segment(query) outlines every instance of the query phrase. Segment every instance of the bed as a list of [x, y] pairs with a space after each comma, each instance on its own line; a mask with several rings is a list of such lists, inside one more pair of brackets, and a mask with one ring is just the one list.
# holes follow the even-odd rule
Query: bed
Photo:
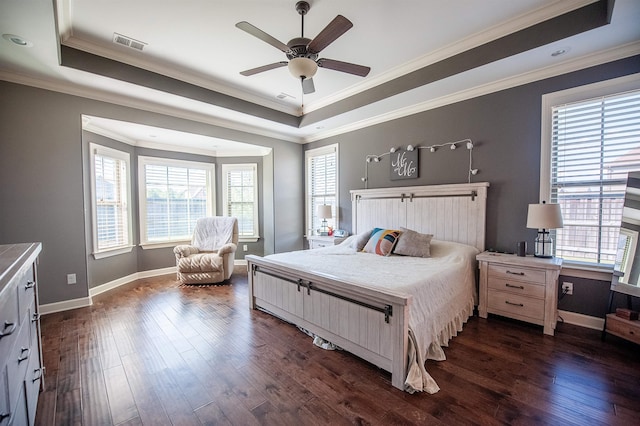
[[[443, 346], [462, 329], [462, 325], [472, 313], [477, 300], [475, 277], [475, 255], [484, 249], [487, 182], [480, 183], [357, 190], [351, 191], [353, 236], [338, 246], [319, 249], [276, 254], [264, 257], [248, 255], [250, 309], [260, 309], [281, 318], [390, 372], [393, 386], [407, 392], [423, 391], [434, 393], [440, 389], [424, 368], [425, 359], [444, 360]], [[373, 228], [396, 229], [402, 228], [433, 235], [431, 257], [426, 259], [412, 256], [382, 256], [356, 251], [358, 236], [368, 235]], [[418, 284], [426, 280], [428, 285]]]

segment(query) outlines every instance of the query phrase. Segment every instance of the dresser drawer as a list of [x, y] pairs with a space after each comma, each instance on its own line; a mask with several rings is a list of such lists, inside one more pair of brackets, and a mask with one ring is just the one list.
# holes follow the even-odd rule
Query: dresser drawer
[[639, 344], [640, 344], [640, 321], [631, 321], [618, 317], [614, 314], [608, 314], [606, 321], [606, 331], [609, 333], [633, 342]]
[[0, 362], [4, 362], [9, 356], [9, 352], [14, 345], [19, 331], [20, 326], [18, 312], [18, 298], [15, 287], [11, 286], [5, 289], [0, 300]]
[[489, 311], [500, 314], [501, 312], [508, 316], [512, 315], [523, 316], [538, 321], [543, 321], [545, 304], [544, 299], [538, 299], [520, 295], [498, 291], [490, 290], [488, 293], [488, 305]]
[[40, 364], [39, 353], [34, 349], [37, 343], [33, 340], [32, 345], [33, 352], [30, 357], [25, 379], [27, 411], [29, 420], [29, 424], [34, 424], [35, 422], [36, 407], [41, 383], [43, 378], [43, 371]]
[[31, 348], [31, 331], [30, 322], [27, 323], [21, 327], [18, 337], [6, 360], [8, 384], [10, 400], [10, 406], [14, 407], [19, 393], [19, 389], [22, 388], [29, 360], [32, 355], [33, 348]]
[[490, 264], [488, 270], [490, 278], [491, 277], [523, 281], [544, 285], [546, 281], [546, 274], [545, 270], [516, 266], [497, 264]]
[[495, 290], [539, 298], [544, 298], [545, 294], [545, 287], [536, 283], [532, 283], [524, 281], [520, 281], [501, 277], [489, 277], [488, 282], [489, 291]]
[[29, 424], [28, 421], [26, 405], [26, 396], [24, 390], [23, 383], [21, 380], [20, 384], [20, 388], [18, 389], [16, 397], [17, 401], [12, 410], [11, 417], [9, 422], [9, 426], [25, 426]]
[[0, 365], [0, 426], [4, 426], [8, 424], [11, 414], [9, 402], [9, 393], [7, 379], [6, 365], [4, 363]]

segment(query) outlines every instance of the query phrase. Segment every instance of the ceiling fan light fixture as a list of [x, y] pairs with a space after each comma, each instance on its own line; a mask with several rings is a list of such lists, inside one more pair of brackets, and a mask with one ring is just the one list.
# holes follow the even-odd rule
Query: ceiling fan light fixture
[[288, 64], [288, 68], [291, 74], [297, 79], [303, 78], [304, 79], [308, 79], [313, 78], [317, 71], [318, 67], [315, 61], [308, 58], [304, 58], [294, 58], [290, 60]]

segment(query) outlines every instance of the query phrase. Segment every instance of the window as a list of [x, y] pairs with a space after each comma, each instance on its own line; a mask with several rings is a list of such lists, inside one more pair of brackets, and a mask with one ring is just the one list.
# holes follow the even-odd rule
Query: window
[[160, 245], [190, 240], [196, 223], [199, 218], [212, 215], [214, 211], [214, 164], [203, 163], [148, 157], [139, 157], [140, 218], [141, 226], [141, 245]]
[[546, 99], [542, 102], [548, 106], [548, 159], [543, 155], [542, 165], [548, 164], [548, 188], [541, 188], [541, 198], [561, 205], [564, 227], [555, 231], [556, 255], [566, 261], [598, 266], [610, 266], [614, 264], [618, 245], [619, 227], [622, 215], [627, 173], [634, 170], [640, 170], [640, 89], [636, 79], [635, 90], [628, 90], [628, 79], [618, 79], [625, 85], [599, 84], [593, 90], [585, 89], [562, 92], [556, 99]]
[[322, 224], [322, 220], [317, 215], [317, 207], [320, 205], [332, 205], [332, 217], [327, 220], [328, 226], [335, 228], [335, 224], [339, 223], [337, 215], [339, 211], [338, 204], [338, 145], [331, 145], [320, 148], [314, 149], [307, 151], [305, 156], [306, 162], [306, 203], [305, 201], [307, 235], [313, 235], [317, 233]]
[[238, 218], [239, 234], [240, 241], [255, 241], [259, 238], [258, 219], [258, 207], [257, 164], [222, 164], [223, 193], [223, 216], [229, 216]]
[[132, 240], [130, 200], [130, 157], [127, 153], [91, 143], [90, 148], [91, 190], [93, 229], [93, 254], [96, 259], [131, 251], [133, 245]]

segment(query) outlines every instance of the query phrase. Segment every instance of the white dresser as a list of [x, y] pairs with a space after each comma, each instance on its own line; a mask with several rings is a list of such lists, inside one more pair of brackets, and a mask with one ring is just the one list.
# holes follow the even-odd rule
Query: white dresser
[[41, 249], [41, 243], [26, 243], [24, 244], [0, 245], [0, 426], [11, 425], [33, 425], [34, 423], [39, 392], [43, 387], [43, 372], [38, 303], [36, 262]]

